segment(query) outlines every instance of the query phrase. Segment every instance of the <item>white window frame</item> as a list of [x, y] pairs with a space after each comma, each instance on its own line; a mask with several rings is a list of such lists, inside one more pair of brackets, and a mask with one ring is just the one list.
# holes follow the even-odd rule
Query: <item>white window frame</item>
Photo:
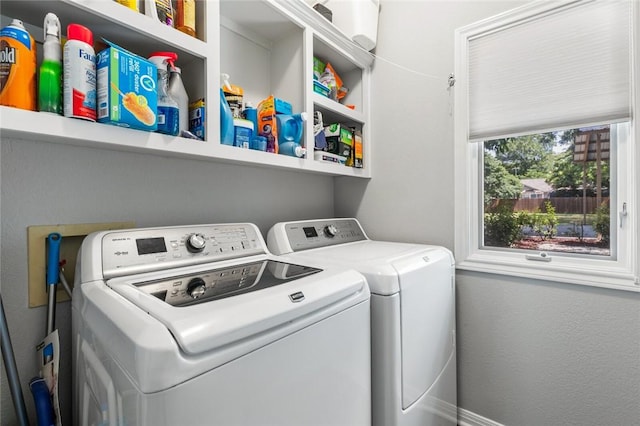
[[[483, 231], [483, 179], [480, 159], [483, 154], [483, 143], [470, 143], [468, 138], [469, 130], [468, 107], [468, 40], [480, 34], [507, 26], [513, 22], [548, 11], [558, 6], [559, 2], [536, 2], [531, 4], [463, 28], [456, 31], [454, 132], [455, 150], [455, 249], [456, 265], [458, 269], [552, 281], [640, 292], [639, 263], [640, 217], [637, 213], [640, 196], [640, 121], [637, 115], [640, 108], [640, 2], [633, 2], [632, 85], [632, 118], [629, 127], [629, 140], [620, 140], [612, 146], [612, 156], [618, 160], [613, 163], [611, 181], [616, 184], [616, 190], [612, 191], [611, 208], [612, 223], [611, 230], [612, 257], [557, 254], [523, 250], [482, 247]], [[624, 202], [626, 215], [621, 218]]]

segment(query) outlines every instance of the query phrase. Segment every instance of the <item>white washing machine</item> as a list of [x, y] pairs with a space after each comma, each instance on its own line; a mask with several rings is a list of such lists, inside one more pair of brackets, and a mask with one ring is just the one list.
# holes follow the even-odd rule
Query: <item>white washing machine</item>
[[370, 342], [370, 294], [365, 278], [355, 270], [343, 268], [318, 268], [288, 263], [269, 253], [255, 224], [222, 224], [122, 230], [96, 233], [86, 236], [79, 254], [73, 298], [74, 424], [79, 425], [175, 426], [220, 425], [371, 425]]
[[272, 253], [283, 255], [289, 261], [325, 267], [338, 265], [352, 267], [366, 276], [371, 293], [372, 339], [372, 419], [375, 426], [410, 426], [457, 425], [457, 409], [454, 260], [451, 252], [444, 247], [376, 241], [369, 240], [357, 219], [347, 218], [276, 223], [268, 232], [267, 243]]

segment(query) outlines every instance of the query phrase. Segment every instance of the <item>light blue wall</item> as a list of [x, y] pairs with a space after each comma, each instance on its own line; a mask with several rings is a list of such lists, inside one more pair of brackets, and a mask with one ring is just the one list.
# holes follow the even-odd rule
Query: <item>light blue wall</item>
[[[640, 424], [640, 294], [472, 273], [457, 272], [458, 368], [458, 395], [460, 408], [505, 425], [532, 426], [578, 425], [583, 426], [623, 426]], [[341, 216], [358, 216], [371, 238], [441, 244], [452, 249], [454, 240], [454, 161], [452, 103], [446, 80], [454, 68], [454, 29], [524, 4], [517, 1], [410, 1], [382, 0], [372, 88], [373, 112], [371, 133], [375, 139], [373, 156], [374, 178], [367, 182], [346, 178], [336, 179], [336, 213]]]

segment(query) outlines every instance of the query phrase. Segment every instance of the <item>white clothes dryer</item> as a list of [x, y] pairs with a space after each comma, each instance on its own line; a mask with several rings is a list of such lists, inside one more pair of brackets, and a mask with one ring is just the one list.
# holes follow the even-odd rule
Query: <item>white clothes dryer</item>
[[355, 268], [367, 278], [371, 293], [372, 359], [372, 420], [374, 426], [426, 426], [441, 425], [452, 426], [457, 424], [457, 411], [454, 261], [452, 253], [444, 247], [426, 245], [376, 241], [370, 240], [355, 218], [286, 222], [276, 224], [268, 231], [267, 244], [272, 253], [283, 255], [287, 260], [322, 267], [339, 266]]
[[73, 323], [74, 425], [178, 426], [219, 425], [371, 425], [370, 351], [370, 292], [362, 274], [345, 268], [319, 268], [285, 262], [269, 253], [257, 226], [248, 223], [167, 227], [99, 232], [86, 237], [80, 249], [72, 304]]

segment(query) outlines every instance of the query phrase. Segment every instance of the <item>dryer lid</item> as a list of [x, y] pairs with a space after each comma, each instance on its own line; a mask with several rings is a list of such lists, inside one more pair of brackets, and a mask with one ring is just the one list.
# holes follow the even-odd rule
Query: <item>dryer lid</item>
[[337, 245], [292, 253], [285, 256], [288, 260], [302, 262], [323, 267], [330, 265], [355, 269], [366, 276], [371, 293], [381, 295], [391, 295], [397, 293], [401, 290], [402, 284], [398, 277], [398, 272], [393, 263], [402, 259], [408, 259], [419, 264], [426, 257], [446, 257], [449, 264], [453, 265], [453, 257], [447, 249], [438, 246], [404, 243], [367, 240]]
[[253, 262], [229, 264], [223, 267], [204, 269], [187, 273], [160, 276], [148, 274], [106, 281], [108, 286], [166, 326], [183, 352], [194, 355], [205, 352], [267, 332], [271, 329], [290, 324], [302, 316], [316, 315], [318, 321], [356, 304], [369, 299], [369, 293], [364, 276], [352, 270], [325, 270], [266, 259], [261, 259]]

